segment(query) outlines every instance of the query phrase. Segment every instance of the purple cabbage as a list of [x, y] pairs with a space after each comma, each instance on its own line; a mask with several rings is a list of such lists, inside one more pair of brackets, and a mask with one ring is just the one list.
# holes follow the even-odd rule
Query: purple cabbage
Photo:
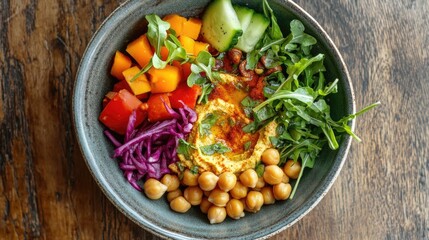
[[109, 130], [104, 131], [105, 135], [112, 143], [115, 147], [113, 157], [119, 158], [119, 167], [123, 172], [124, 176], [133, 187], [139, 191], [143, 191], [137, 182], [143, 178], [154, 178], [159, 179], [165, 174], [170, 172], [169, 165], [178, 161], [177, 152], [177, 148], [179, 143], [179, 139], [185, 139], [192, 129], [193, 125], [197, 119], [197, 113], [182, 102], [183, 108], [178, 109], [178, 113], [167, 106], [167, 109], [173, 117], [173, 119], [152, 123], [146, 122], [137, 129], [135, 125], [136, 119], [136, 113], [134, 110], [128, 121], [127, 130], [123, 139], [123, 143], [117, 140]]

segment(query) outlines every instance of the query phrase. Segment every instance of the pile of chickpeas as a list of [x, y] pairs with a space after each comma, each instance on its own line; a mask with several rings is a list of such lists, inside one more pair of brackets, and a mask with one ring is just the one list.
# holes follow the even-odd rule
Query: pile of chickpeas
[[144, 191], [147, 197], [151, 199], [159, 199], [166, 193], [168, 201], [172, 210], [180, 213], [185, 213], [193, 206], [198, 206], [205, 215], [206, 213], [211, 224], [223, 222], [227, 216], [233, 219], [239, 219], [245, 216], [245, 212], [250, 212], [254, 213], [259, 211], [263, 205], [274, 204], [276, 200], [285, 200], [289, 198], [292, 188], [288, 179], [297, 179], [301, 169], [300, 163], [289, 160], [285, 163], [283, 167], [279, 167], [280, 156], [278, 150], [271, 148], [264, 151], [261, 157], [264, 168], [263, 176], [259, 177], [257, 173], [254, 169], [248, 169], [237, 175], [231, 172], [224, 172], [218, 176], [211, 172], [205, 172], [194, 174], [187, 168], [183, 173], [183, 178], [179, 179], [178, 175], [170, 174], [164, 175], [160, 181], [152, 178], [147, 180], [144, 184]]

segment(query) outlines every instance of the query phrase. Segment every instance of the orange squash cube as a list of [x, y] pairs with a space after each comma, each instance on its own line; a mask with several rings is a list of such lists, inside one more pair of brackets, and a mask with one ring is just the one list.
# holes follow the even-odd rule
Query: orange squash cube
[[140, 69], [136, 66], [135, 66], [128, 69], [123, 72], [123, 75], [129, 87], [132, 91], [135, 96], [146, 93], [151, 91], [151, 86], [145, 74], [142, 74], [133, 81], [131, 81], [134, 77], [135, 75], [139, 73]]
[[166, 61], [168, 57], [169, 53], [169, 51], [167, 47], [163, 46], [162, 46], [160, 50], [160, 55], [162, 56], [158, 56], [162, 59], [160, 60]]
[[150, 75], [151, 92], [154, 93], [165, 93], [174, 91], [177, 87], [181, 79], [181, 73], [178, 67], [170, 65], [168, 65], [163, 69], [157, 69], [153, 67], [148, 71], [149, 77]]
[[110, 74], [119, 80], [124, 80], [124, 76], [122, 74], [123, 71], [131, 67], [132, 63], [131, 59], [127, 56], [119, 51], [116, 51], [111, 69]]
[[170, 28], [174, 30], [176, 32], [176, 36], [178, 36], [182, 35], [183, 28], [184, 22], [188, 21], [183, 17], [176, 14], [169, 14], [171, 15], [167, 15], [162, 19], [165, 21], [169, 23], [170, 23]]
[[182, 68], [182, 64], [178, 61], [174, 60], [173, 62], [172, 60], [172, 65], [178, 68], [180, 73], [181, 81], [185, 80], [184, 79]]
[[135, 60], [142, 68], [146, 66], [150, 61], [154, 53], [147, 38], [146, 33], [135, 40], [128, 44], [126, 50]]
[[203, 51], [205, 51], [203, 50], [208, 51], [209, 44], [203, 42], [195, 41], [194, 46], [194, 55], [197, 56], [199, 52]]
[[194, 49], [195, 41], [191, 38], [187, 36], [183, 35], [178, 38], [178, 39], [185, 50], [187, 54], [194, 54]]
[[200, 32], [202, 24], [202, 22], [200, 19], [194, 18], [190, 18], [190, 19], [184, 22], [183, 24], [182, 35], [188, 36], [189, 37], [195, 40], [198, 39]]

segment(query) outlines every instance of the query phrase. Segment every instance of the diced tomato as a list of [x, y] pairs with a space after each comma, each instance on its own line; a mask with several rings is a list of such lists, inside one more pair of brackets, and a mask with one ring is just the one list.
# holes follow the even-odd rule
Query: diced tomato
[[[124, 79], [123, 81], [117, 82], [113, 87], [113, 92], [118, 92], [123, 89], [125, 89], [129, 91], [131, 93], [132, 91], [129, 86], [127, 82]], [[135, 96], [140, 100], [144, 100], [148, 98], [149, 97], [149, 93], [143, 93]]]
[[104, 108], [117, 93], [118, 92], [115, 92], [111, 91], [107, 93], [103, 99], [102, 103], [103, 107]]
[[113, 90], [111, 91], [118, 92], [123, 89], [125, 89], [129, 91], [131, 93], [132, 91], [128, 84], [125, 80], [121, 81], [120, 81], [115, 84], [114, 83]]
[[110, 101], [110, 99], [106, 97], [104, 97], [102, 102], [103, 110], [105, 108]]
[[187, 62], [187, 63], [182, 64], [182, 77], [185, 81], [186, 83], [187, 78], [188, 78], [192, 71], [191, 70], [191, 63]]
[[100, 114], [99, 119], [102, 123], [110, 129], [120, 134], [125, 134], [129, 118], [133, 110], [136, 110], [136, 126], [142, 123], [147, 116], [147, 104], [143, 104], [140, 100], [126, 89], [122, 89], [108, 102], [106, 106]]
[[166, 107], [165, 104], [169, 107], [171, 108], [171, 106], [168, 95], [167, 93], [159, 93], [157, 94], [151, 94], [151, 95], [148, 100], [147, 105], [148, 103], [148, 120], [151, 122], [170, 119], [172, 118], [172, 115], [168, 112]]
[[192, 85], [194, 86], [190, 87], [185, 83], [187, 82], [182, 82], [175, 91], [171, 92], [169, 96], [169, 98], [172, 108], [179, 108], [183, 107], [181, 103], [179, 102], [181, 101], [189, 107], [193, 109], [194, 109], [199, 95], [201, 94], [201, 87], [197, 85]]

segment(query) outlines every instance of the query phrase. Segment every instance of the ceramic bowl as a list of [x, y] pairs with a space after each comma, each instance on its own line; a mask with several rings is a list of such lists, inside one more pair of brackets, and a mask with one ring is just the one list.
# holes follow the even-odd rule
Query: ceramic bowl
[[[338, 151], [323, 150], [314, 168], [306, 170], [293, 200], [279, 201], [273, 205], [264, 206], [257, 214], [247, 213], [245, 217], [239, 220], [228, 219], [220, 224], [210, 225], [206, 217], [196, 206], [184, 215], [171, 211], [168, 202], [163, 198], [156, 201], [150, 200], [131, 186], [122, 175], [116, 160], [111, 158], [113, 147], [103, 134], [103, 127], [97, 119], [102, 107], [101, 102], [104, 96], [112, 87], [114, 82], [109, 72], [114, 52], [119, 49], [124, 50], [127, 43], [146, 31], [145, 15], [155, 13], [162, 16], [171, 13], [179, 13], [185, 16], [199, 16], [207, 4], [208, 0], [166, 0], [162, 1], [144, 0], [126, 1], [116, 9], [104, 22], [94, 35], [82, 57], [80, 66], [77, 73], [73, 98], [73, 111], [75, 130], [82, 154], [91, 173], [105, 195], [122, 213], [146, 230], [163, 237], [175, 239], [248, 239], [267, 238], [293, 225], [317, 205], [330, 188], [338, 175], [346, 158], [351, 141], [349, 136], [343, 138]], [[333, 119], [355, 112], [353, 89], [347, 70], [340, 54], [327, 34], [313, 18], [294, 2], [282, 0], [271, 0], [269, 2], [277, 17], [280, 26], [287, 32], [289, 20], [298, 19], [304, 23], [306, 31], [318, 39], [317, 49], [326, 54], [327, 79], [339, 78], [339, 92], [331, 98]], [[233, 2], [251, 7], [262, 12], [261, 1], [244, 1], [238, 0]], [[354, 128], [354, 121], [349, 124]]]

